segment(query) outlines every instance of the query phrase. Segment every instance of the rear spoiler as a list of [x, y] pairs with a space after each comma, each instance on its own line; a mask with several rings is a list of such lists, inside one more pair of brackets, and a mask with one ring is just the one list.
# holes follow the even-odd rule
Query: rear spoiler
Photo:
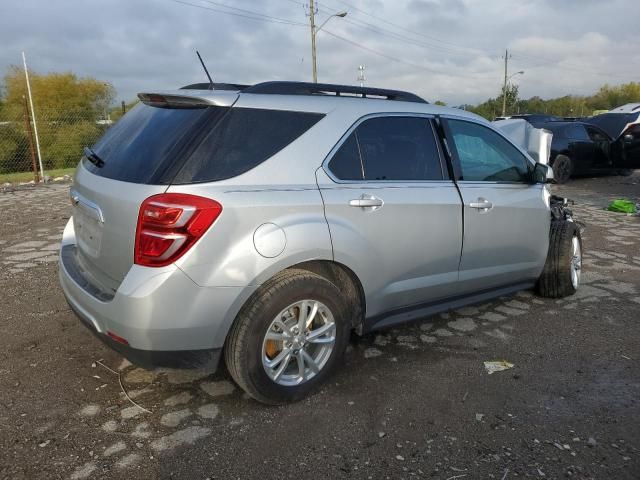
[[172, 90], [170, 91], [144, 92], [137, 95], [140, 100], [145, 104], [150, 106], [166, 108], [202, 108], [210, 106], [218, 106], [229, 107], [233, 105], [238, 98], [238, 92], [230, 90], [199, 92], [178, 91]]

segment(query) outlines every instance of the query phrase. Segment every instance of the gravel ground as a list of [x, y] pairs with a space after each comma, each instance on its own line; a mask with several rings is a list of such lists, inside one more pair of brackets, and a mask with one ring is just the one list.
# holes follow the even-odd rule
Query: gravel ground
[[[575, 216], [586, 224], [583, 285], [577, 294], [565, 300], [540, 299], [529, 291], [481, 305], [461, 309], [352, 341], [343, 367], [321, 391], [301, 403], [284, 407], [265, 407], [245, 397], [223, 372], [213, 376], [181, 371], [149, 372], [133, 367], [100, 344], [76, 319], [65, 303], [57, 282], [57, 245], [68, 214], [68, 184], [0, 191], [0, 313], [0, 477], [9, 479], [34, 478], [299, 478], [429, 478], [447, 480], [534, 478], [640, 479], [640, 245], [640, 218], [611, 213], [601, 209], [611, 198], [640, 196], [640, 174], [630, 177], [581, 178], [557, 190], [576, 200]], [[515, 364], [512, 369], [488, 375], [482, 362], [503, 359]], [[118, 374], [130, 396], [146, 410], [134, 406], [122, 395]]]

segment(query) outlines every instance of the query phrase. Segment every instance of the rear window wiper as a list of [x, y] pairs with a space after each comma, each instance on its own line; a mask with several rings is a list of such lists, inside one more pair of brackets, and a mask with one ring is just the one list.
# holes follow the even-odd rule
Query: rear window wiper
[[83, 149], [83, 153], [86, 158], [97, 167], [100, 168], [104, 166], [104, 162], [92, 149], [88, 147], [84, 147]]

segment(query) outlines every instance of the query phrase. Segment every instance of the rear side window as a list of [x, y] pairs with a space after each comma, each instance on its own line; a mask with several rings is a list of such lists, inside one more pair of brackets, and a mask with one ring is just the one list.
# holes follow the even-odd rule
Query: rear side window
[[371, 118], [362, 122], [342, 145], [329, 163], [329, 168], [335, 177], [342, 180], [392, 181], [443, 180], [439, 153], [429, 119], [424, 118], [391, 116]]
[[248, 171], [269, 158], [295, 140], [324, 116], [313, 113], [224, 107], [184, 108], [160, 108], [140, 104], [130, 111], [99, 140], [93, 148], [95, 152], [105, 163], [100, 169], [85, 159], [85, 167], [97, 175], [128, 182], [152, 184], [193, 183], [227, 179]]
[[203, 135], [195, 149], [174, 180], [175, 184], [206, 182], [227, 179], [243, 173], [257, 166], [290, 144], [319, 121], [324, 115], [313, 113], [242, 108], [231, 108], [216, 124]]

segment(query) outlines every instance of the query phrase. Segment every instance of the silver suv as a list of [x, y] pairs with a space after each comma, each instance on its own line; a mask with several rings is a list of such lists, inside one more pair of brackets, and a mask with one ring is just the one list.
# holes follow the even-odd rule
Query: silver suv
[[580, 283], [581, 235], [563, 204], [554, 203], [545, 184], [552, 178], [552, 169], [534, 160], [482, 118], [464, 111], [431, 105], [410, 92], [294, 82], [268, 82], [255, 85], [196, 85], [177, 90], [139, 94], [141, 101], [91, 148], [86, 148], [71, 189], [73, 214], [64, 232], [60, 257], [60, 282], [72, 310], [101, 340], [141, 367], [216, 368], [222, 355], [232, 378], [254, 398], [267, 404], [298, 400], [325, 379], [341, 359], [352, 331], [360, 334], [535, 286], [542, 295], [556, 297], [572, 294]]

